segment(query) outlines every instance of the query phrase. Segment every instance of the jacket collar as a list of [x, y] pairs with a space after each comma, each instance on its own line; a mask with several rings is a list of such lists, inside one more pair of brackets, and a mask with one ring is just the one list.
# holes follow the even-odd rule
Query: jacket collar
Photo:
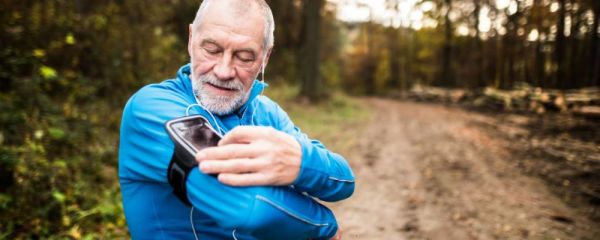
[[[195, 103], [196, 99], [194, 96], [191, 79], [190, 77], [191, 71], [191, 64], [189, 63], [180, 68], [177, 74], [177, 78], [183, 83], [185, 92], [191, 101]], [[241, 116], [247, 108], [251, 105], [255, 98], [257, 98], [268, 85], [264, 81], [254, 80], [253, 84], [250, 91], [250, 95], [244, 105], [234, 112], [236, 115]]]

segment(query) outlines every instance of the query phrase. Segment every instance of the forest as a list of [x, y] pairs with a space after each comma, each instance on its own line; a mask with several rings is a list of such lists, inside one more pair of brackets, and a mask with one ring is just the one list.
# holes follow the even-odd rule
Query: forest
[[[513, 126], [525, 121], [537, 129], [545, 127], [555, 129], [542, 137], [542, 145], [555, 147], [546, 152], [573, 168], [575, 178], [549, 178], [563, 163], [551, 165], [550, 172], [527, 172], [523, 174], [539, 177], [558, 189], [551, 193], [568, 206], [584, 206], [572, 215], [566, 210], [548, 216], [551, 221], [577, 225], [573, 231], [549, 230], [547, 237], [569, 235], [577, 239], [591, 239], [600, 219], [600, 188], [593, 183], [600, 180], [599, 124], [600, 108], [600, 0], [267, 0], [275, 16], [275, 46], [264, 80], [272, 86], [264, 94], [281, 102], [304, 129], [355, 159], [350, 161], [358, 173], [375, 165], [368, 159], [378, 159], [359, 133], [333, 133], [323, 128], [339, 129], [370, 121], [384, 105], [419, 111], [441, 111], [437, 105], [470, 110], [473, 106], [477, 107], [475, 120], [482, 129], [504, 132], [508, 128], [530, 145], [537, 131]], [[128, 98], [142, 86], [174, 77], [178, 68], [190, 61], [187, 51], [188, 30], [201, 0], [132, 1], [128, 0], [3, 0], [0, 16], [0, 239], [101, 239], [124, 238], [128, 236], [117, 175], [119, 134], [122, 109]], [[498, 231], [494, 238], [503, 238], [507, 232], [514, 232], [518, 238], [537, 237], [532, 230], [522, 231], [501, 224], [495, 229], [479, 228], [474, 235]], [[397, 230], [412, 238], [443, 239], [430, 234], [426, 227], [415, 227], [409, 219]], [[347, 217], [349, 239], [386, 239], [359, 227], [353, 228], [351, 217]], [[439, 166], [441, 171], [448, 170], [430, 158], [419, 155], [428, 165], [417, 171], [426, 179]], [[469, 222], [469, 214], [448, 213], [451, 220]], [[413, 116], [401, 114], [388, 122], [393, 125]], [[518, 156], [529, 156], [531, 148], [512, 150]], [[332, 206], [336, 212], [353, 209], [343, 204]], [[577, 145], [563, 145], [572, 140], [569, 136], [580, 139]], [[477, 145], [485, 145], [486, 139], [474, 137]], [[463, 239], [471, 232], [462, 232], [452, 237]], [[478, 135], [461, 131], [461, 139]], [[364, 153], [353, 153], [353, 143], [360, 147]], [[410, 143], [428, 144], [412, 136]], [[434, 148], [423, 153], [433, 157]], [[521, 168], [526, 161], [509, 166]], [[442, 116], [461, 118], [459, 113]], [[318, 116], [314, 119], [302, 115], [308, 113]], [[426, 105], [404, 105], [408, 101]], [[400, 133], [428, 134], [420, 131]], [[541, 153], [532, 158], [547, 158]], [[360, 192], [356, 201], [364, 201]], [[430, 131], [432, 139], [440, 136]]]

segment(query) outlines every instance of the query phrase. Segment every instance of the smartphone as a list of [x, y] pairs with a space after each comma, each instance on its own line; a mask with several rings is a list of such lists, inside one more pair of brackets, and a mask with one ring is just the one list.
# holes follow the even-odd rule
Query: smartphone
[[197, 152], [207, 147], [216, 146], [222, 137], [219, 133], [212, 128], [207, 119], [199, 115], [194, 115], [170, 120], [165, 123], [165, 127], [170, 137], [173, 141], [175, 145], [174, 153], [167, 169], [167, 179], [169, 183], [173, 188], [174, 193], [185, 205], [192, 206], [187, 196], [186, 180], [191, 170], [198, 165], [195, 159]]
[[176, 151], [185, 151], [181, 154], [188, 156], [180, 156], [188, 159], [194, 159], [197, 152], [207, 147], [216, 146], [222, 137], [218, 132], [214, 130], [207, 120], [207, 119], [200, 115], [194, 115], [192, 116], [182, 117], [168, 121], [165, 126], [169, 135], [175, 144], [176, 146]]

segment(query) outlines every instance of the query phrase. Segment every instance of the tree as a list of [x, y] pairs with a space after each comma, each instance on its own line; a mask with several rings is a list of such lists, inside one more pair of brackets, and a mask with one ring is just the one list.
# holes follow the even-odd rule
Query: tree
[[474, 9], [472, 17], [474, 18], [474, 22], [473, 27], [475, 30], [475, 35], [474, 39], [475, 43], [475, 64], [477, 65], [476, 72], [475, 76], [476, 76], [475, 84], [471, 86], [479, 87], [483, 87], [485, 84], [484, 74], [485, 58], [484, 54], [483, 43], [480, 35], [481, 35], [479, 28], [480, 22], [480, 18], [479, 18], [481, 11], [483, 0], [473, 0], [474, 5]]
[[446, 83], [445, 85], [454, 87], [456, 83], [455, 84], [452, 68], [452, 44], [453, 28], [452, 23], [450, 19], [450, 14], [452, 10], [452, 0], [444, 0], [446, 8], [444, 15], [444, 44], [442, 50], [442, 61], [441, 65], [442, 69], [441, 69], [437, 84]]
[[[389, 58], [390, 80], [389, 78], [388, 85], [390, 88], [395, 89], [402, 86], [400, 74], [400, 59], [399, 34], [399, 30], [392, 25], [388, 30], [388, 43], [390, 51]], [[386, 1], [386, 5], [388, 5], [388, 8], [395, 12], [399, 12], [399, 1]]]
[[591, 53], [589, 59], [589, 63], [591, 63], [589, 78], [589, 86], [600, 86], [600, 41], [599, 43], [600, 34], [598, 33], [600, 25], [600, 1], [594, 0], [590, 0], [592, 3], [592, 8], [594, 17], [593, 18], [593, 22], [592, 27], [590, 31], [591, 45]]
[[308, 0], [303, 2], [302, 15], [301, 46], [299, 56], [299, 77], [301, 80], [302, 85], [300, 95], [312, 101], [317, 101], [323, 98], [322, 80], [320, 70], [320, 46], [319, 41], [320, 37], [321, 11], [323, 4], [323, 0]]
[[565, 77], [565, 60], [564, 62], [565, 54], [565, 30], [566, 4], [566, 0], [558, 0], [559, 4], [559, 12], [557, 28], [554, 57], [555, 63], [557, 68], [556, 72], [555, 79], [556, 86], [565, 87], [567, 79]]

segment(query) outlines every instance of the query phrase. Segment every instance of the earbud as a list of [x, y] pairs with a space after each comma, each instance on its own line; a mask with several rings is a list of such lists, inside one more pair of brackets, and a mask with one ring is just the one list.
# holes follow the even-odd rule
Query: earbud
[[261, 80], [264, 84], [264, 77], [265, 79], [264, 75], [265, 69], [265, 65], [266, 65], [264, 61], [263, 60], [261, 67]]

